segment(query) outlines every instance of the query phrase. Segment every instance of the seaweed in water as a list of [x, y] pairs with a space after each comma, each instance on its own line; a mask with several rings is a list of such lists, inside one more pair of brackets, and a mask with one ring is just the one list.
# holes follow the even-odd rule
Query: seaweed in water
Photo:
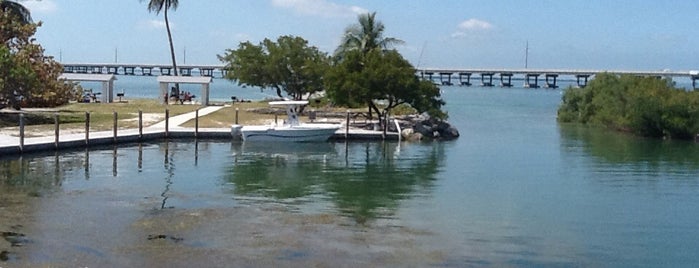
[[0, 234], [4, 239], [10, 243], [12, 247], [18, 247], [22, 246], [28, 242], [30, 241], [25, 237], [25, 235], [21, 233], [11, 232], [6, 232], [8, 231], [4, 232], [1, 232]]
[[160, 234], [158, 235], [148, 235], [148, 240], [163, 239], [169, 239], [175, 242], [175, 243], [180, 242], [185, 239], [183, 238], [172, 236]]

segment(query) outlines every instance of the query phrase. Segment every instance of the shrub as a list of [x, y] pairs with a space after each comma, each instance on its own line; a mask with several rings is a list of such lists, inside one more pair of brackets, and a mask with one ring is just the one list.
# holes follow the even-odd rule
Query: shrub
[[619, 76], [607, 73], [597, 74], [595, 79], [585, 88], [571, 88], [567, 89], [562, 99], [562, 103], [558, 111], [558, 121], [563, 122], [576, 122], [584, 124], [590, 124], [601, 125], [619, 130], [632, 132], [641, 136], [686, 139], [694, 138], [699, 132], [699, 92], [688, 92], [683, 89], [674, 88], [668, 80], [651, 77], [640, 77], [628, 75]]

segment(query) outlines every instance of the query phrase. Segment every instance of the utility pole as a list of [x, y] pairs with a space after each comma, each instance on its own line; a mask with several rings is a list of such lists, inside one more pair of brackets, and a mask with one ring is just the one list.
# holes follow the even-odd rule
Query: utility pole
[[528, 40], [526, 41], [525, 54], [525, 69], [529, 68], [528, 67], [528, 54], [529, 50], [528, 45]]

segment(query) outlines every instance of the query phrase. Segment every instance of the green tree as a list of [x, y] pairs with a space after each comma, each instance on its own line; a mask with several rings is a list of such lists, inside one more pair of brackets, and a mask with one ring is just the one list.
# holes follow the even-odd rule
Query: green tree
[[[335, 50], [335, 61], [342, 61], [349, 56], [348, 54], [353, 51], [359, 52], [359, 57], [364, 57], [372, 51], [376, 51], [385, 52], [392, 48], [394, 45], [403, 44], [403, 41], [392, 37], [384, 37], [385, 25], [376, 19], [376, 12], [358, 15], [358, 24], [349, 25], [345, 30], [340, 46]], [[369, 107], [368, 112], [368, 118], [372, 120], [373, 116], [372, 102], [364, 102]], [[365, 90], [372, 90], [370, 87]], [[362, 68], [361, 65], [356, 67]]]
[[[169, 43], [174, 74], [176, 77], [178, 74], [178, 72], [174, 47], [168, 15], [168, 9], [176, 10], [178, 6], [178, 0], [150, 0], [148, 4], [148, 8], [149, 12], [153, 12], [157, 15], [161, 12], [163, 12], [168, 38]], [[145, 0], [139, 0], [142, 2]]]
[[328, 96], [334, 103], [351, 107], [357, 107], [361, 105], [368, 105], [369, 109], [377, 114], [382, 122], [390, 113], [393, 108], [403, 104], [408, 104], [421, 113], [425, 111], [438, 118], [445, 118], [446, 114], [440, 109], [444, 104], [438, 87], [427, 81], [422, 81], [415, 75], [416, 69], [395, 50], [385, 51], [373, 50], [363, 54], [358, 50], [348, 52], [344, 60], [335, 65], [327, 72], [325, 81]]
[[74, 86], [58, 79], [64, 68], [50, 57], [44, 55], [44, 50], [40, 45], [35, 43], [33, 36], [40, 24], [28, 23], [14, 12], [5, 12], [4, 8], [0, 13], [0, 41], [2, 45], [0, 49], [0, 105], [8, 104], [18, 110], [21, 106], [36, 107], [48, 107], [62, 105], [75, 98], [77, 93]]
[[669, 80], [650, 77], [639, 77], [628, 75], [620, 76], [606, 73], [596, 74], [595, 78], [586, 88], [576, 89], [570, 88], [566, 90], [558, 111], [558, 120], [562, 122], [576, 122], [587, 124], [600, 125], [627, 132], [632, 132], [642, 136], [687, 139], [693, 139], [699, 132], [699, 91], [688, 92], [683, 89], [674, 88]]
[[237, 80], [239, 84], [267, 88], [272, 88], [276, 90], [278, 96], [283, 98], [282, 92], [285, 92], [295, 100], [301, 100], [303, 96], [323, 90], [323, 76], [329, 65], [329, 59], [327, 55], [316, 48], [308, 45], [307, 41], [301, 37], [287, 36], [280, 36], [276, 42], [266, 39], [257, 45], [247, 42], [241, 42], [236, 50], [228, 49], [224, 54], [217, 57], [226, 64], [227, 78], [231, 80]]
[[365, 54], [372, 50], [380, 49], [381, 50], [386, 50], [390, 49], [395, 45], [403, 44], [403, 41], [392, 37], [384, 37], [383, 35], [385, 28], [384, 24], [381, 22], [376, 20], [376, 12], [363, 14], [358, 16], [358, 24], [354, 24], [347, 27], [343, 36], [341, 45], [335, 50], [335, 57], [342, 58], [350, 51], [358, 50]]
[[0, 0], [0, 8], [4, 13], [8, 13], [14, 15], [18, 19], [20, 23], [25, 24], [29, 24], [33, 22], [31, 16], [30, 12], [27, 8], [20, 4], [15, 1]]

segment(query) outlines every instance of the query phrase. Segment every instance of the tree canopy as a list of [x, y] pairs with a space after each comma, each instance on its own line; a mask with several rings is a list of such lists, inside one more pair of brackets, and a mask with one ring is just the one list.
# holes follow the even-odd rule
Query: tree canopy
[[2, 12], [11, 14], [17, 18], [21, 24], [28, 24], [33, 22], [31, 16], [30, 12], [27, 8], [15, 1], [0, 0], [0, 9]]
[[266, 39], [257, 45], [247, 42], [241, 42], [236, 50], [229, 49], [222, 55], [218, 56], [221, 61], [226, 64], [227, 78], [231, 80], [237, 80], [239, 84], [275, 89], [279, 97], [284, 98], [282, 92], [286, 92], [293, 100], [300, 100], [305, 95], [314, 93], [323, 90], [323, 76], [329, 65], [329, 59], [327, 55], [316, 48], [308, 45], [307, 41], [301, 37], [287, 36], [281, 36], [275, 41]]
[[563, 97], [561, 105], [558, 110], [558, 120], [562, 122], [577, 122], [585, 124], [601, 125], [616, 129], [635, 133], [642, 136], [684, 139], [693, 139], [699, 132], [699, 91], [688, 92], [683, 89], [674, 88], [668, 80], [651, 77], [639, 77], [628, 75], [621, 76], [605, 73], [595, 75], [595, 79], [585, 88], [568, 88]]
[[17, 109], [21, 106], [38, 107], [56, 106], [64, 104], [76, 97], [75, 86], [58, 79], [64, 68], [52, 58], [44, 55], [44, 50], [39, 44], [35, 43], [33, 36], [40, 24], [28, 23], [14, 12], [5, 12], [4, 8], [0, 13], [0, 55], [0, 105], [8, 104]]
[[337, 104], [352, 107], [357, 107], [361, 105], [367, 105], [373, 111], [385, 118], [393, 108], [403, 104], [408, 104], [419, 112], [427, 112], [438, 118], [443, 118], [447, 115], [440, 109], [444, 102], [441, 98], [440, 89], [430, 82], [421, 80], [416, 76], [414, 67], [395, 50], [385, 51], [373, 50], [364, 54], [359, 50], [348, 52], [343, 60], [334, 66], [327, 72], [326, 85], [328, 97]]
[[393, 45], [403, 44], [403, 41], [395, 38], [383, 36], [385, 29], [384, 24], [376, 19], [376, 12], [358, 15], [358, 24], [354, 24], [347, 27], [342, 38], [342, 42], [335, 52], [335, 56], [338, 58], [343, 58], [348, 52], [357, 50], [365, 54], [372, 50], [380, 49], [381, 50], [386, 50], [391, 49]]
[[441, 118], [447, 117], [445, 113], [441, 111], [441, 107], [445, 103], [440, 98], [439, 88], [428, 81], [420, 81], [415, 75], [416, 69], [391, 46], [404, 43], [398, 39], [390, 37], [384, 37], [385, 25], [376, 19], [376, 12], [359, 15], [357, 24], [350, 25], [345, 31], [340, 45], [335, 52], [336, 63], [329, 71], [326, 78], [326, 86], [329, 97], [338, 104], [353, 107], [364, 105], [368, 106], [370, 119], [374, 111], [384, 119], [393, 108], [406, 103], [420, 112], [427, 112], [436, 117]]

